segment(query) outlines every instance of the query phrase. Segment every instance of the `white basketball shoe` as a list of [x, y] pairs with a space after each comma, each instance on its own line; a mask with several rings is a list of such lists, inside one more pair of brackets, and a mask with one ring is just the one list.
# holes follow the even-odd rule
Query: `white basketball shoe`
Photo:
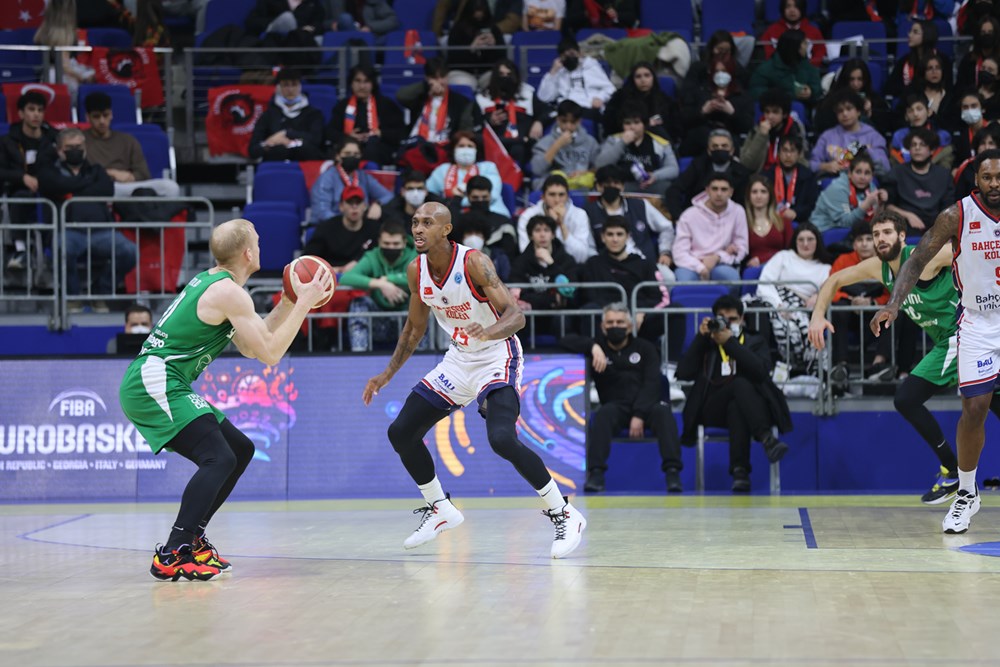
[[556, 559], [566, 557], [580, 545], [582, 538], [582, 534], [587, 524], [586, 520], [580, 512], [569, 503], [568, 498], [564, 497], [566, 503], [561, 510], [551, 510], [541, 512], [553, 522], [555, 532], [554, 539], [551, 549], [551, 558]]
[[455, 528], [464, 521], [464, 515], [450, 502], [450, 494], [446, 494], [445, 498], [426, 505], [413, 511], [414, 514], [424, 514], [418, 527], [404, 542], [404, 548], [413, 549], [436, 538], [439, 533]]
[[947, 534], [963, 534], [969, 529], [972, 517], [979, 511], [981, 503], [979, 493], [972, 494], [964, 489], [960, 489], [942, 523], [943, 532]]

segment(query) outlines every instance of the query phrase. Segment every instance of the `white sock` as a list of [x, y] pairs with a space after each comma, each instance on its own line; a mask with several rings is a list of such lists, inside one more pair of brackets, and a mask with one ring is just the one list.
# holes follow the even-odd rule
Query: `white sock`
[[977, 468], [967, 472], [959, 469], [958, 473], [959, 479], [959, 490], [964, 490], [972, 494], [977, 494], [976, 479]]
[[427, 503], [432, 504], [446, 497], [439, 479], [435, 476], [432, 481], [424, 485], [417, 485]]
[[536, 491], [548, 506], [550, 510], [562, 510], [567, 503], [554, 479], [552, 479], [541, 489]]

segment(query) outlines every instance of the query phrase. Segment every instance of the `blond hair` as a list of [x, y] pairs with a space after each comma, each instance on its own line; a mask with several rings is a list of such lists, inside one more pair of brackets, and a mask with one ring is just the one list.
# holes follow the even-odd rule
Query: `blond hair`
[[34, 36], [34, 44], [53, 47], [58, 46], [75, 46], [77, 42], [77, 15], [76, 0], [50, 0], [45, 10], [43, 20]]
[[755, 217], [750, 198], [750, 192], [753, 186], [758, 183], [762, 184], [768, 191], [769, 198], [766, 210], [766, 217], [779, 232], [783, 232], [784, 228], [784, 221], [782, 216], [778, 214], [776, 206], [776, 197], [772, 183], [766, 176], [759, 174], [755, 174], [750, 177], [747, 185], [744, 202], [744, 206], [748, 225], [752, 225]]
[[217, 226], [212, 232], [209, 243], [210, 251], [220, 265], [225, 265], [231, 262], [250, 246], [252, 239], [253, 223], [245, 219], [234, 219]]

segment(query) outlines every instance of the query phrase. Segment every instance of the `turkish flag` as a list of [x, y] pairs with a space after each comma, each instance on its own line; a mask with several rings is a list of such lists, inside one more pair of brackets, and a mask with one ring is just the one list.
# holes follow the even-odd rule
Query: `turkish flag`
[[158, 107], [164, 105], [164, 92], [157, 61], [152, 49], [148, 47], [139, 47], [128, 49], [111, 49], [104, 47], [93, 47], [89, 65], [95, 69], [95, 78], [98, 83], [128, 86], [133, 92], [137, 90], [141, 91], [141, 108]]
[[267, 107], [274, 94], [274, 87], [262, 85], [233, 85], [210, 88], [208, 92], [209, 111], [205, 120], [209, 151], [212, 156], [232, 153], [248, 157], [248, 147], [255, 124]]
[[3, 0], [0, 4], [0, 30], [12, 30], [30, 28], [36, 28], [41, 24], [45, 8], [45, 0]]
[[5, 83], [2, 87], [3, 94], [6, 99], [6, 106], [7, 118], [16, 122], [19, 117], [17, 107], [18, 100], [22, 94], [31, 91], [39, 92], [46, 97], [48, 101], [45, 111], [45, 120], [56, 127], [73, 123], [71, 100], [67, 86], [63, 84], [31, 83]]
[[515, 191], [519, 190], [523, 182], [523, 172], [518, 164], [511, 156], [501, 141], [487, 122], [483, 131], [484, 153], [486, 159], [496, 164], [503, 183], [511, 185]]

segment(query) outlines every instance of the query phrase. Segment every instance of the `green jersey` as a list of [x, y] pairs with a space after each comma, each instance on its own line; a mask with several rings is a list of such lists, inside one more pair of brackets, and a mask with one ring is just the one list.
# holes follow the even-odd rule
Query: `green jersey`
[[227, 346], [236, 331], [228, 321], [215, 325], [206, 324], [197, 315], [198, 302], [208, 287], [222, 280], [231, 280], [232, 276], [227, 272], [210, 273], [206, 271], [195, 276], [175, 299], [161, 317], [144, 343], [138, 356], [127, 369], [120, 388], [120, 402], [123, 410], [156, 453], [161, 449], [189, 423], [203, 414], [214, 414], [220, 422], [226, 417], [202, 397], [192, 392], [191, 385], [204, 370]]
[[[950, 267], [942, 270], [930, 281], [918, 281], [902, 305], [902, 309], [913, 322], [923, 329], [936, 344], [948, 341], [957, 332], [957, 309], [959, 302], [959, 296], [954, 284]], [[889, 264], [882, 261], [882, 282], [891, 293], [895, 279]], [[901, 253], [900, 267], [907, 260], [916, 246], [903, 246]]]

